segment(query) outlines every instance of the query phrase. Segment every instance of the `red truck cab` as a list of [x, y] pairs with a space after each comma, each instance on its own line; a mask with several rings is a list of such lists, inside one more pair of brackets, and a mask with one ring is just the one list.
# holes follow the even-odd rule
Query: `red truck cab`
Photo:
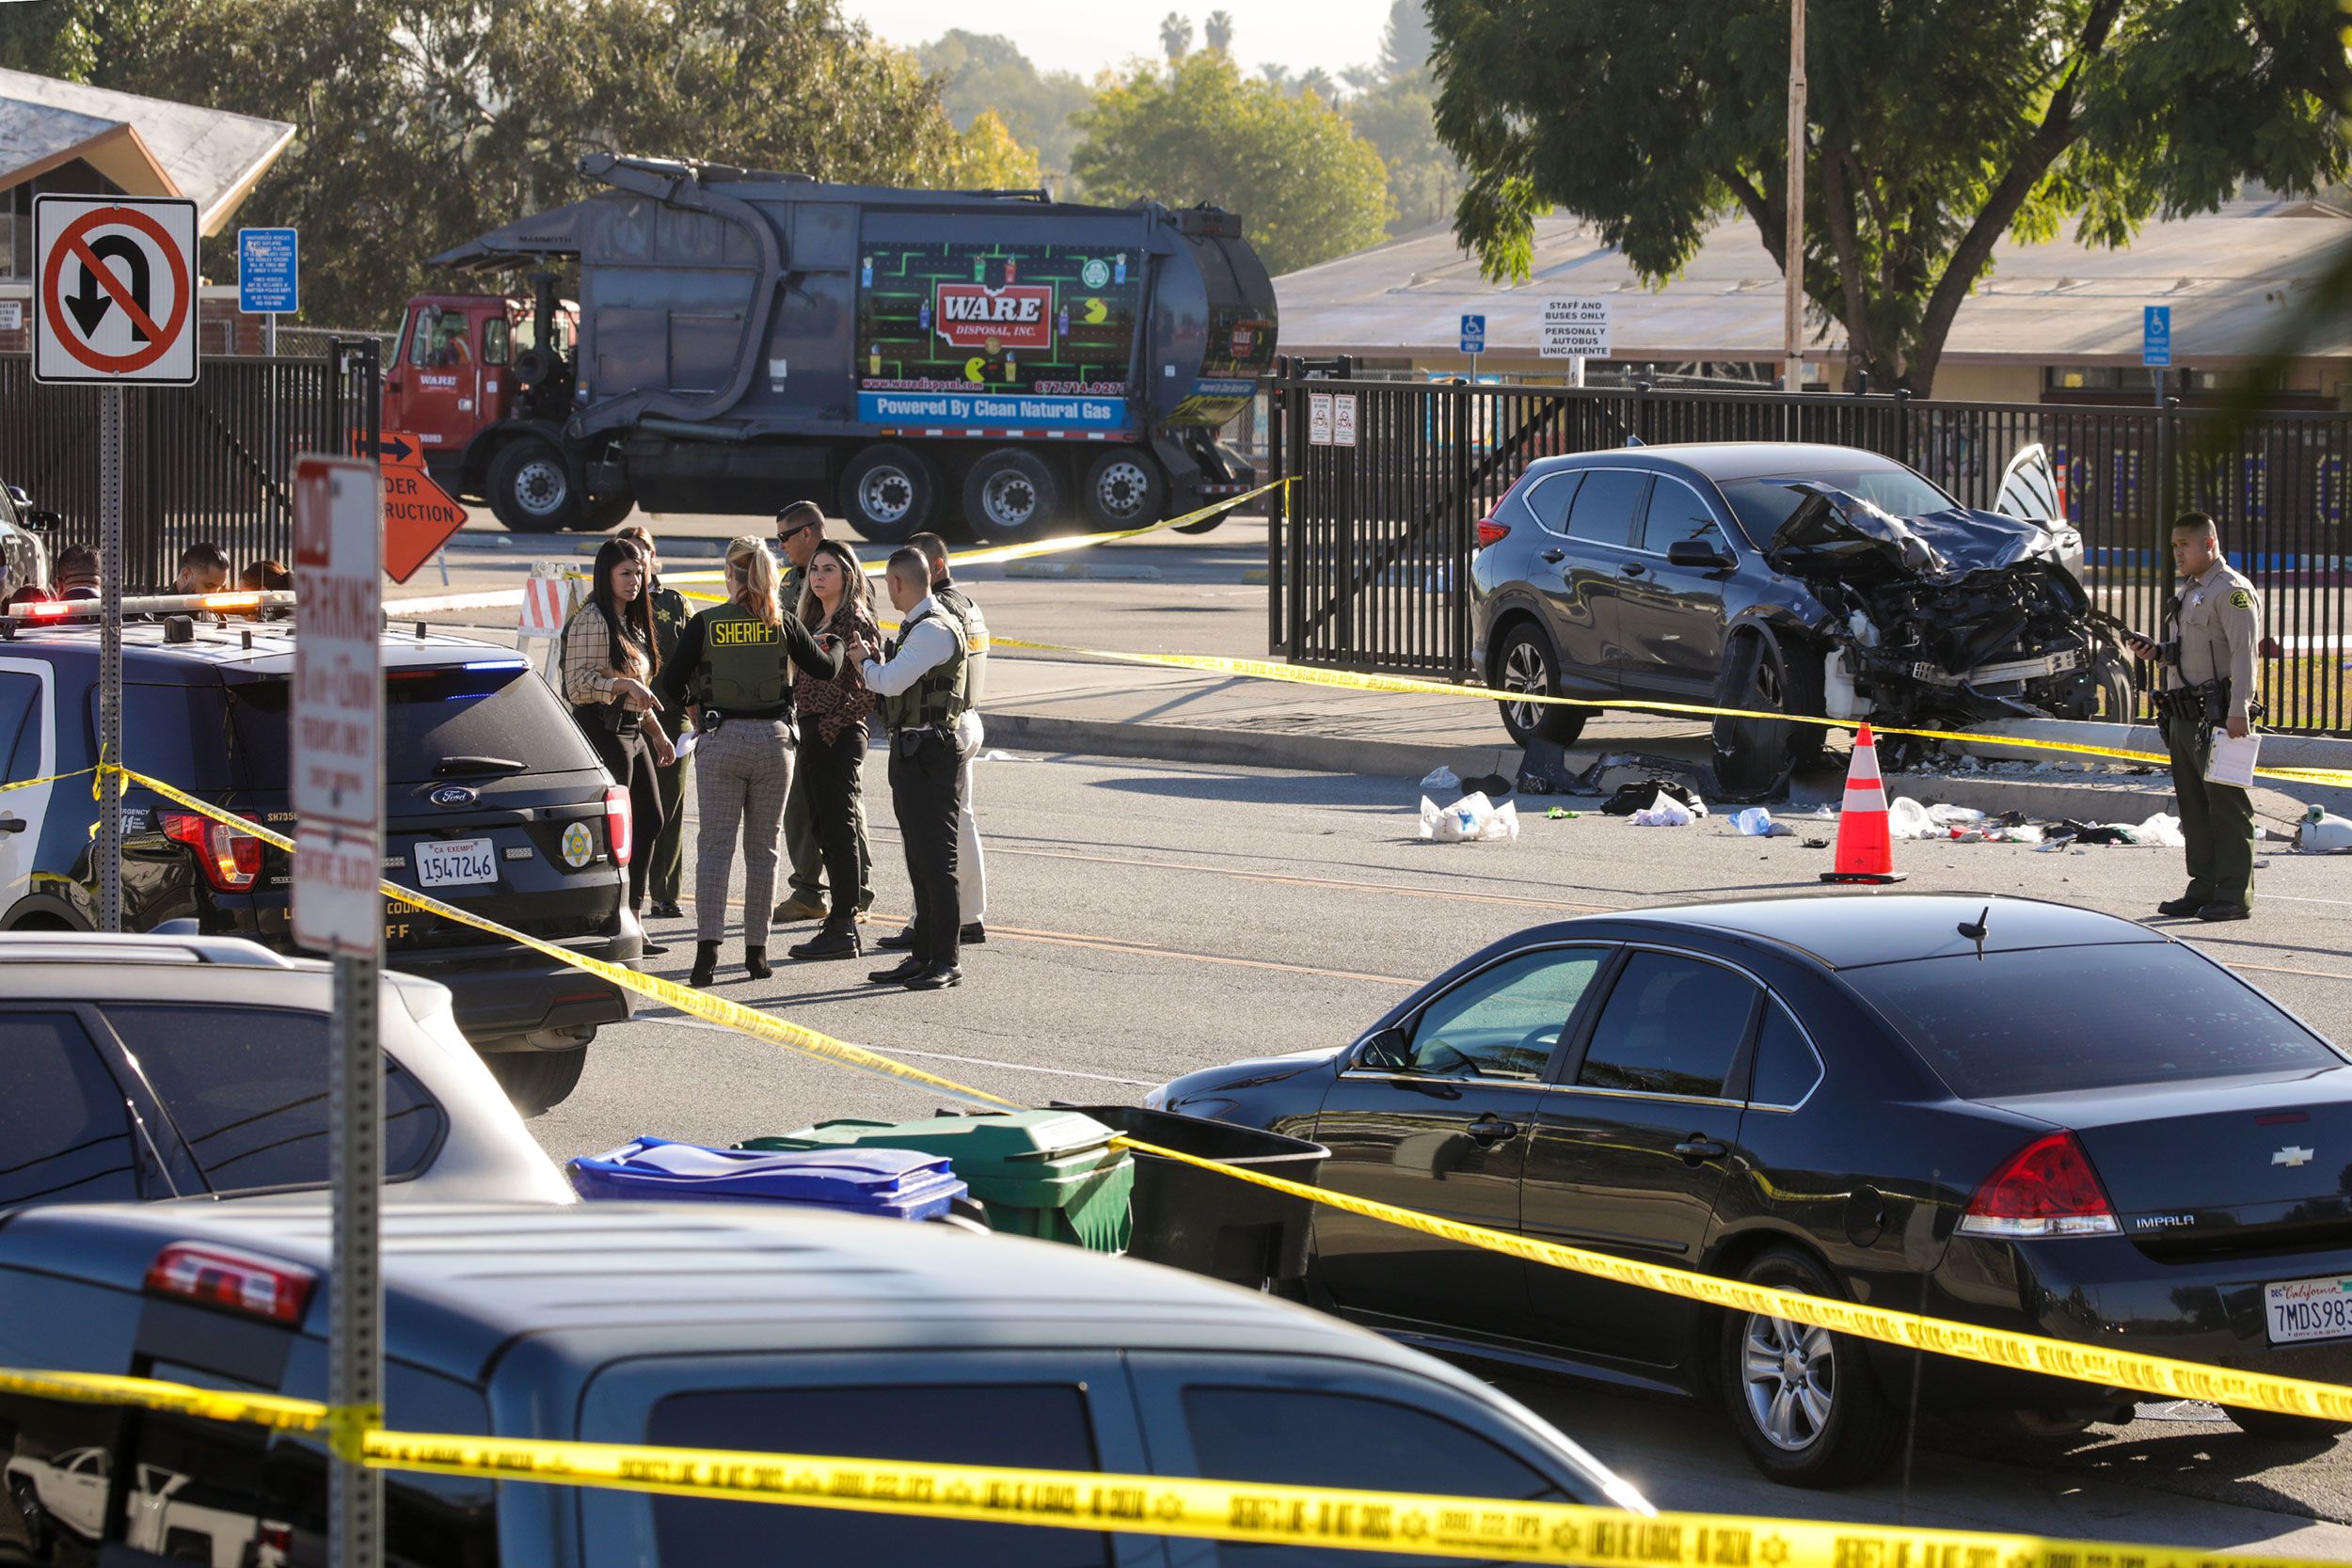
[[[513, 416], [521, 388], [516, 362], [534, 347], [535, 330], [532, 301], [508, 296], [467, 293], [418, 294], [408, 302], [399, 341], [387, 375], [383, 427], [417, 436], [436, 481], [453, 494], [481, 495], [483, 475], [465, 457], [478, 434]], [[555, 355], [567, 357], [577, 327], [576, 307], [565, 301], [554, 315]]]

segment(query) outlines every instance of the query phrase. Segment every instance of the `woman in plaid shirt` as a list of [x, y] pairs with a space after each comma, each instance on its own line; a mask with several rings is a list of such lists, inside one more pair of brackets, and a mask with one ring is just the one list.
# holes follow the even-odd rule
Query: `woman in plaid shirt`
[[[643, 911], [651, 843], [663, 822], [656, 769], [675, 760], [673, 744], [660, 726], [652, 682], [659, 669], [658, 646], [646, 587], [647, 571], [644, 553], [631, 540], [608, 539], [595, 557], [590, 595], [565, 625], [560, 640], [564, 694], [573, 705], [574, 718], [612, 776], [628, 791], [632, 814], [628, 872], [629, 904], [632, 911]], [[648, 941], [642, 952], [656, 957], [667, 949]]]

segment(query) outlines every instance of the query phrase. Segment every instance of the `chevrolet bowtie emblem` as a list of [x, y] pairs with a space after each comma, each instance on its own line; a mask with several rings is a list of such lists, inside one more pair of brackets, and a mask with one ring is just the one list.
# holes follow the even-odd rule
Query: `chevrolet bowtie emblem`
[[2294, 1167], [2310, 1163], [2314, 1156], [2314, 1149], [2289, 1145], [2273, 1154], [2271, 1164]]

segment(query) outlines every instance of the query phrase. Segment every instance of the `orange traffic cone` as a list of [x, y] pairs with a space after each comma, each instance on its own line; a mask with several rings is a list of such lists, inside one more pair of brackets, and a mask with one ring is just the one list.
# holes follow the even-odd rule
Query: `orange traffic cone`
[[1867, 721], [1860, 728], [1855, 742], [1839, 820], [1836, 850], [1836, 869], [1820, 876], [1824, 882], [1884, 884], [1902, 880], [1904, 876], [1893, 869], [1888, 808], [1872, 736]]

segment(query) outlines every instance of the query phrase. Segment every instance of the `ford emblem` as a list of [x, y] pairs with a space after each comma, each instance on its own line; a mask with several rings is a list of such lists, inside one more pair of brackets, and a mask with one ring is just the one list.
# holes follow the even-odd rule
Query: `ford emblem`
[[446, 808], [457, 808], [474, 804], [479, 797], [476, 789], [457, 784], [448, 784], [436, 789], [429, 798], [434, 804]]

